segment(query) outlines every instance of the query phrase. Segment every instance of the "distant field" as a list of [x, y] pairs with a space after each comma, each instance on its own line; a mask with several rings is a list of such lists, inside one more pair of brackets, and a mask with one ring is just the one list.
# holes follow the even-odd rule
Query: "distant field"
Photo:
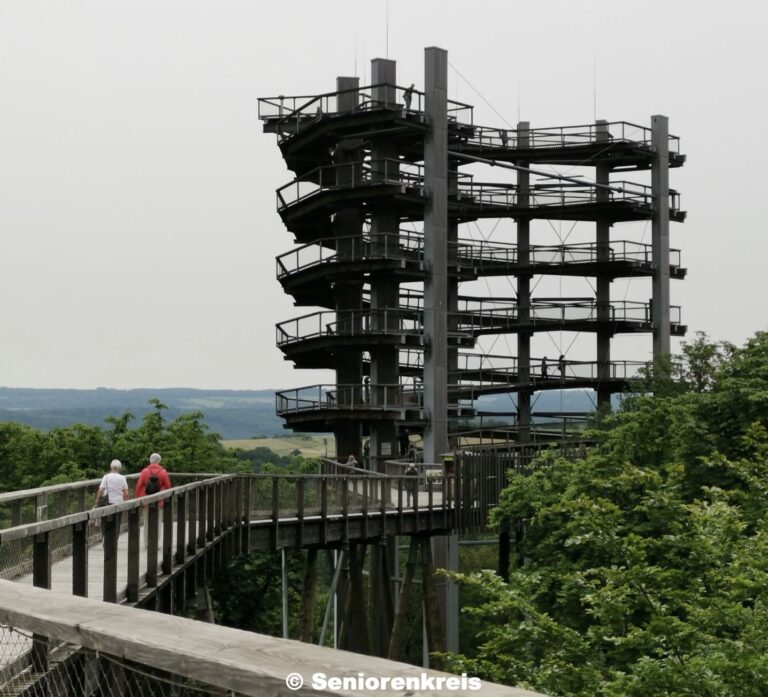
[[[324, 451], [323, 437], [312, 437], [308, 439], [297, 437], [282, 438], [270, 438], [225, 440], [221, 441], [225, 448], [233, 449], [238, 448], [247, 450], [259, 447], [267, 448], [281, 456], [286, 456], [298, 449], [304, 457], [320, 457]], [[328, 450], [332, 457], [334, 451], [334, 445], [333, 436], [328, 436]]]

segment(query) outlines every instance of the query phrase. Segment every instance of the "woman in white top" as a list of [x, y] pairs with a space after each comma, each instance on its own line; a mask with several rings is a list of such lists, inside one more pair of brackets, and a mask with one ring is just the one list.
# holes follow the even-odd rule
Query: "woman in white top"
[[111, 471], [102, 478], [96, 496], [94, 507], [96, 507], [100, 498], [104, 495], [108, 495], [109, 503], [114, 504], [121, 503], [129, 498], [128, 486], [126, 478], [120, 472], [122, 468], [122, 463], [116, 459], [111, 462], [110, 467]]

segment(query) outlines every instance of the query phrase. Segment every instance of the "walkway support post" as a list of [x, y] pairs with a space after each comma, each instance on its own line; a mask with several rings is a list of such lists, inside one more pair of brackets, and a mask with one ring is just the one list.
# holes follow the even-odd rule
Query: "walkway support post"
[[[424, 334], [425, 350], [424, 373], [424, 404], [426, 424], [424, 434], [424, 462], [438, 464], [449, 447], [448, 438], [448, 169], [447, 116], [447, 51], [436, 47], [430, 47], [425, 50], [425, 117], [427, 128], [424, 143], [424, 254], [426, 270], [424, 289]], [[458, 589], [453, 581], [441, 580], [438, 596], [445, 629], [444, 644], [448, 650], [458, 651]], [[435, 539], [435, 558], [438, 566], [452, 570], [458, 570], [458, 538], [456, 534]]]
[[310, 547], [307, 551], [305, 562], [304, 576], [302, 590], [299, 635], [298, 640], [309, 643], [313, 642], [313, 634], [317, 580], [317, 557], [318, 551], [317, 547]]
[[394, 625], [389, 644], [387, 657], [391, 660], [399, 660], [402, 650], [406, 623], [410, 602], [410, 598], [415, 565], [416, 565], [419, 542], [417, 537], [413, 534], [410, 538], [409, 550], [398, 602]]
[[281, 570], [282, 592], [282, 637], [285, 639], [289, 638], [288, 635], [288, 590], [287, 567], [287, 551], [284, 546], [281, 550]]

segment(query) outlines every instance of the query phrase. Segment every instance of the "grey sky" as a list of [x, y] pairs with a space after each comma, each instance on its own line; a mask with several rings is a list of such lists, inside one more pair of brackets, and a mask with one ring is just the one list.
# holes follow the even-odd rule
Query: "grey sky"
[[[257, 96], [330, 92], [336, 75], [367, 74], [369, 59], [387, 54], [384, 2], [301, 1], [276, 3], [221, 1], [48, 2], [5, 0], [0, 5], [0, 385], [39, 387], [156, 387], [259, 388], [311, 384], [324, 378], [322, 372], [295, 372], [274, 346], [274, 323], [308, 311], [293, 307], [275, 280], [273, 256], [294, 246], [275, 212], [274, 188], [290, 180], [272, 136], [263, 134], [257, 118]], [[766, 259], [763, 168], [768, 149], [762, 126], [766, 111], [767, 9], [758, 2], [473, 2], [390, 0], [389, 57], [397, 60], [399, 84], [423, 83], [423, 46], [446, 47], [451, 64], [512, 124], [519, 115], [536, 126], [587, 123], [594, 119], [593, 72], [597, 75], [597, 118], [648, 123], [651, 113], [666, 113], [690, 160], [670, 177], [690, 215], [685, 225], [673, 225], [672, 246], [681, 247], [689, 279], [673, 283], [673, 299], [688, 326], [737, 343], [765, 325]], [[476, 123], [505, 125], [453, 69], [449, 71], [451, 97], [474, 103]], [[626, 296], [646, 300], [649, 293], [641, 287]], [[642, 341], [641, 359], [650, 349], [650, 339]]]

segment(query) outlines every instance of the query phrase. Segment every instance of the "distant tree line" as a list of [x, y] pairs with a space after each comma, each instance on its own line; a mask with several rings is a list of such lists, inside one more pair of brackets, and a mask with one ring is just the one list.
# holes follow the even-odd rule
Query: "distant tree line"
[[9, 422], [0, 423], [0, 491], [11, 491], [39, 486], [94, 478], [104, 473], [113, 458], [121, 460], [127, 473], [138, 472], [146, 463], [151, 452], [161, 452], [163, 465], [170, 471], [185, 472], [257, 472], [266, 467], [289, 468], [298, 459], [282, 457], [265, 448], [250, 450], [228, 450], [221, 445], [219, 436], [207, 426], [201, 411], [181, 414], [171, 421], [165, 417], [167, 406], [155, 398], [148, 402], [151, 408], [136, 425], [133, 413], [129, 412], [107, 418], [104, 427], [80, 424], [43, 431], [24, 424]]

